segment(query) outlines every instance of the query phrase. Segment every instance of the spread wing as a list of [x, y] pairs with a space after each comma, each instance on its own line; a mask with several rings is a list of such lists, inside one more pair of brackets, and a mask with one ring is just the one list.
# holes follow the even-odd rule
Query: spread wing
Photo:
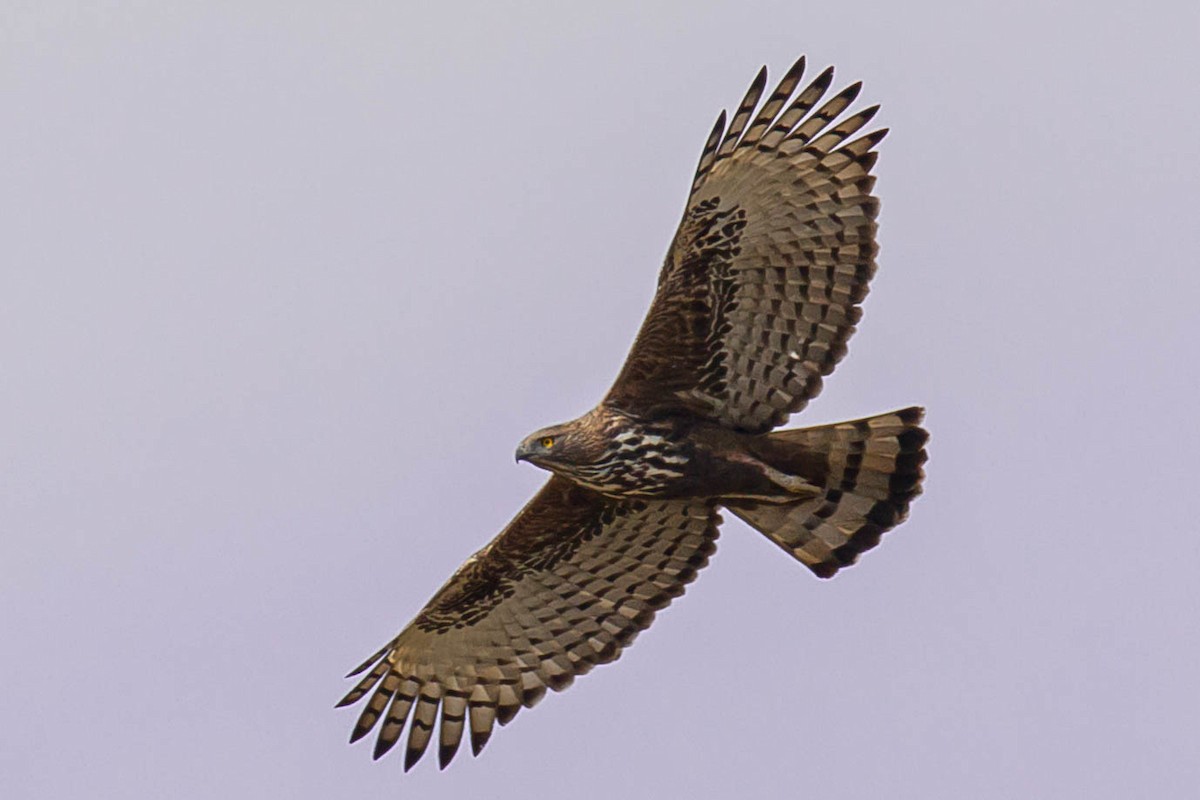
[[660, 274], [657, 293], [623, 369], [605, 402], [634, 413], [681, 412], [696, 414], [742, 431], [763, 432], [781, 423], [820, 391], [822, 381], [845, 353], [874, 269], [877, 200], [870, 194], [875, 180], [869, 173], [878, 155], [873, 151], [886, 129], [850, 140], [874, 116], [877, 106], [840, 119], [862, 86], [854, 84], [819, 106], [832, 80], [832, 67], [797, 94], [805, 62], [801, 57], [755, 114], [767, 80], [762, 69], [727, 127], [723, 111], [704, 148], [684, 215]]
[[673, 598], [679, 596], [714, 551], [720, 518], [712, 507], [697, 501], [621, 500], [603, 497], [554, 476], [497, 538], [463, 564], [410, 625], [352, 674], [368, 673], [338, 705], [350, 705], [371, 694], [351, 736], [352, 743], [366, 735], [382, 720], [374, 752], [376, 759], [392, 748], [408, 725], [406, 771], [424, 754], [440, 715], [439, 760], [444, 768], [456, 753], [465, 727], [469, 727], [472, 749], [477, 755], [489, 738], [495, 721], [506, 724], [522, 706], [531, 707], [550, 688], [559, 691], [597, 664], [613, 661]]

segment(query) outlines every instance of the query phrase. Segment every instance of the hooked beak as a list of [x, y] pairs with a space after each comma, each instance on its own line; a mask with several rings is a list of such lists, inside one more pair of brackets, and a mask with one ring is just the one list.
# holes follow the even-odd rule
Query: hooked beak
[[515, 455], [515, 461], [518, 463], [522, 461], [530, 461], [534, 454], [534, 452], [529, 442], [526, 441], [521, 443], [516, 450]]

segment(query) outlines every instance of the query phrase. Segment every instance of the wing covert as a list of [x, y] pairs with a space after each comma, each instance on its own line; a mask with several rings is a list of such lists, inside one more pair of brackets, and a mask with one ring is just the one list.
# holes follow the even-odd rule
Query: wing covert
[[406, 771], [425, 753], [440, 715], [439, 760], [443, 768], [454, 756], [466, 729], [476, 755], [490, 737], [494, 722], [507, 723], [521, 707], [532, 707], [548, 688], [559, 691], [597, 664], [613, 661], [674, 597], [678, 597], [715, 550], [719, 516], [709, 504], [693, 500], [608, 499], [554, 476], [498, 537], [464, 563], [418, 615], [398, 636], [350, 675], [366, 674], [338, 705], [350, 705], [370, 695], [350, 739], [355, 742], [380, 725], [374, 755], [383, 756], [408, 729]]
[[882, 129], [849, 141], [874, 116], [877, 106], [838, 120], [862, 88], [855, 83], [818, 107], [832, 82], [832, 67], [797, 93], [805, 64], [801, 57], [754, 115], [765, 86], [765, 72], [760, 72], [726, 129], [724, 111], [705, 144], [683, 217], [660, 274], [657, 293], [624, 366], [605, 402], [637, 414], [692, 413], [740, 430], [761, 433], [781, 423], [820, 391], [822, 382], [845, 353], [874, 269], [877, 204], [870, 171], [878, 155], [872, 150], [887, 131]]

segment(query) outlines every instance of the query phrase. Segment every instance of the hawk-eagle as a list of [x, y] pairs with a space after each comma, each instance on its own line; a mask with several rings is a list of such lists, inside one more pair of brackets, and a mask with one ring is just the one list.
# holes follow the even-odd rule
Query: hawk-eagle
[[810, 400], [845, 352], [876, 264], [874, 179], [870, 173], [886, 128], [857, 136], [879, 107], [842, 116], [861, 90], [857, 82], [824, 102], [834, 71], [828, 68], [799, 92], [805, 61], [800, 58], [761, 105], [767, 77], [763, 67], [729, 122], [722, 111], [704, 146], [682, 219], [663, 266], [650, 310], [614, 386], [598, 406], [576, 420], [540, 430], [521, 442], [515, 456], [553, 473], [544, 487], [493, 541], [467, 560], [408, 626], [350, 675], [366, 674], [338, 705], [368, 699], [350, 738], [355, 742], [377, 727], [376, 759], [395, 746], [407, 726], [406, 770], [424, 754], [440, 715], [439, 756], [443, 768], [454, 757], [465, 730], [477, 755], [494, 728], [598, 664], [613, 661], [689, 583], [713, 555], [722, 506], [757, 529], [820, 577], [831, 577], [903, 520], [922, 483], [926, 436], [917, 407], [850, 422], [771, 432]]

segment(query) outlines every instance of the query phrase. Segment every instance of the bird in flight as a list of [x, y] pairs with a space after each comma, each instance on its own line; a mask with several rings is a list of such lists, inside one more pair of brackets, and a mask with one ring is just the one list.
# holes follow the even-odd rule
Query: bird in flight
[[597, 665], [613, 661], [696, 576], [715, 550], [721, 507], [748, 523], [821, 578], [831, 577], [903, 520], [922, 483], [927, 434], [920, 426], [922, 409], [914, 407], [849, 422], [773, 432], [811, 399], [844, 354], [875, 268], [877, 202], [871, 170], [886, 128], [858, 136], [879, 106], [844, 115], [861, 90], [857, 82], [825, 101], [834, 74], [831, 67], [800, 89], [806, 61], [801, 57], [762, 104], [767, 69], [760, 71], [730, 120], [722, 111], [703, 148], [684, 213], [659, 275], [656, 295], [619, 376], [599, 405], [576, 420], [541, 429], [520, 443], [515, 457], [552, 472], [548, 482], [494, 540], [464, 563], [407, 627], [347, 677], [363, 676], [338, 706], [366, 701], [350, 738], [356, 742], [377, 727], [376, 759], [395, 747], [407, 727], [406, 771], [426, 752], [438, 721], [439, 765], [451, 762], [466, 732], [477, 756], [494, 729]]

